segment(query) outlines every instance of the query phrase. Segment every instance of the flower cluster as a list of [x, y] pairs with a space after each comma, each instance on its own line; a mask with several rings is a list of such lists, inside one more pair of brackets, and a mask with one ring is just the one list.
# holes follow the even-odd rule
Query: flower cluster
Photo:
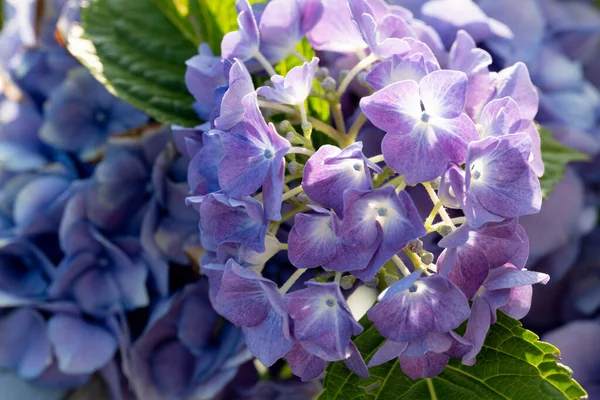
[[[187, 142], [190, 155], [188, 204], [198, 210], [201, 241], [206, 252], [199, 264], [209, 279], [212, 304], [217, 312], [242, 329], [249, 351], [267, 367], [283, 358], [303, 381], [320, 376], [329, 361], [343, 361], [359, 376], [369, 372], [351, 337], [363, 331], [347, 301], [352, 288], [365, 285], [380, 293], [378, 303], [368, 307], [367, 317], [388, 341], [368, 362], [371, 367], [398, 357], [403, 371], [412, 378], [431, 377], [442, 371], [450, 357], [461, 357], [464, 364], [473, 365], [498, 308], [519, 319], [530, 309], [532, 284], [548, 282], [548, 275], [527, 270], [528, 238], [517, 218], [539, 212], [542, 200], [539, 178], [544, 172], [538, 131], [533, 119], [538, 112], [538, 93], [523, 62], [516, 62], [494, 71], [494, 58], [503, 54], [476, 47], [483, 41], [507, 41], [515, 35], [509, 27], [489, 16], [470, 0], [459, 7], [444, 1], [433, 1], [422, 6], [422, 19], [408, 9], [379, 0], [343, 0], [326, 2], [305, 0], [273, 0], [263, 8], [252, 7], [247, 0], [237, 0], [239, 29], [224, 36], [220, 57], [210, 54], [205, 45], [188, 64], [188, 88], [209, 120], [189, 134]], [[296, 59], [296, 65], [281, 76], [274, 67], [282, 60]], [[301, 40], [307, 40], [319, 57], [297, 53]], [[316, 103], [329, 107], [332, 119], [312, 114]], [[452, 19], [446, 9], [466, 11], [462, 18]], [[466, 332], [462, 337], [453, 331], [466, 321]], [[281, 34], [281, 18], [286, 18], [286, 34]], [[213, 96], [206, 96], [206, 87], [215, 88]], [[291, 263], [296, 272], [284, 275]]]

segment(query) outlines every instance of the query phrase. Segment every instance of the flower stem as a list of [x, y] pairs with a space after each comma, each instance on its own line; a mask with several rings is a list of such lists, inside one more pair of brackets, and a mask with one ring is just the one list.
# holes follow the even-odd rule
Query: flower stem
[[259, 52], [257, 51], [254, 55], [253, 57], [257, 60], [269, 75], [270, 76], [277, 75], [277, 74], [270, 62]]
[[[337, 131], [330, 125], [323, 122], [318, 119], [308, 116], [307, 118], [308, 122], [312, 124], [314, 128], [323, 133], [334, 140], [339, 143], [341, 139]], [[299, 110], [283, 105], [262, 100], [258, 100], [259, 107], [271, 109], [292, 115], [300, 116]]]
[[355, 142], [360, 130], [367, 121], [367, 118], [365, 114], [361, 112], [356, 118], [349, 130], [347, 136], [347, 141], [351, 144]]
[[[334, 120], [336, 125], [337, 131], [339, 135], [342, 139], [345, 144], [346, 135], [345, 122], [343, 116], [341, 105], [338, 101], [337, 103], [332, 104], [331, 107]], [[342, 145], [341, 142], [342, 147], [348, 147]]]
[[[423, 182], [422, 184], [426, 190], [435, 206], [440, 200], [435, 191], [429, 182]], [[449, 225], [454, 229], [456, 228], [450, 217], [444, 207], [440, 205], [439, 211], [438, 209], [439, 214], [444, 222]]]
[[397, 266], [400, 271], [405, 277], [409, 275], [410, 275], [411, 272], [400, 258], [399, 256], [395, 254], [392, 258], [392, 260], [396, 266]]
[[334, 282], [338, 284], [339, 284], [341, 280], [342, 274], [342, 272], [337, 272], [335, 273]]
[[381, 154], [373, 157], [371, 157], [369, 159], [370, 161], [376, 163], [384, 161], [384, 156]]
[[301, 122], [304, 124], [308, 123], [306, 107], [305, 107], [304, 103], [300, 103], [302, 104], [298, 104], [298, 108], [300, 113], [301, 118]]
[[377, 58], [373, 53], [363, 59], [352, 68], [341, 83], [338, 88], [336, 95], [339, 97], [341, 97], [348, 87], [353, 79], [365, 68], [377, 61]]
[[282, 198], [282, 202], [287, 200], [303, 192], [304, 190], [301, 184], [299, 186], [284, 193], [283, 192]]
[[301, 154], [305, 155], [309, 157], [312, 156], [315, 152], [312, 150], [307, 149], [302, 147], [298, 147], [294, 146], [296, 147], [292, 147], [288, 150], [287, 154]]
[[279, 290], [281, 294], [285, 294], [307, 269], [298, 269], [283, 285]]

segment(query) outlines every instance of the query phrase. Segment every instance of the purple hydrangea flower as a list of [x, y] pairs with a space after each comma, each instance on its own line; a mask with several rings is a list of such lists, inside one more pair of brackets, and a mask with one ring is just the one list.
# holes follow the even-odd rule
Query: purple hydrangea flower
[[403, 39], [410, 45], [411, 49], [407, 54], [401, 55], [395, 54], [389, 59], [379, 63], [366, 75], [366, 82], [370, 84], [374, 89], [379, 90], [393, 83], [408, 80], [413, 80], [418, 83], [427, 74], [440, 69], [440, 67], [437, 60], [427, 45], [422, 42], [414, 40], [410, 38]]
[[490, 269], [499, 267], [510, 262], [522, 269], [525, 265], [529, 251], [528, 238], [522, 226], [518, 224], [517, 219], [511, 219], [498, 223], [489, 223], [477, 230], [470, 228], [466, 223], [440, 241], [438, 246], [446, 248], [439, 257], [437, 262], [438, 272], [447, 277], [457, 286], [461, 289], [468, 299], [472, 298], [487, 277]]
[[236, 6], [238, 13], [238, 30], [226, 34], [221, 44], [221, 51], [223, 58], [231, 60], [235, 58], [246, 61], [262, 53], [269, 62], [276, 62], [284, 58], [294, 50], [297, 44], [302, 38], [316, 23], [321, 15], [322, 7], [319, 1], [313, 0], [275, 0], [268, 3], [260, 13], [252, 8], [248, 0], [236, 0]]
[[143, 112], [113, 96], [84, 68], [79, 68], [71, 71], [63, 84], [53, 93], [44, 107], [45, 120], [40, 132], [41, 138], [53, 146], [68, 151], [77, 153], [84, 159], [94, 159], [103, 147], [108, 137], [140, 126], [147, 122], [148, 118]]
[[487, 16], [476, 3], [470, 0], [437, 0], [426, 2], [421, 9], [421, 17], [424, 22], [434, 27], [439, 34], [448, 49], [451, 45], [453, 40], [458, 30], [462, 29], [469, 33], [477, 42], [484, 40], [491, 37], [498, 37], [507, 39], [511, 39], [513, 35], [510, 29], [502, 23], [494, 19]]
[[310, 157], [305, 166], [303, 173], [302, 187], [309, 198], [324, 207], [334, 209], [338, 216], [343, 217], [343, 197], [346, 189], [367, 190], [373, 189], [372, 177], [370, 170], [380, 173], [383, 171], [377, 165], [366, 158], [362, 152], [363, 142], [356, 142], [342, 150], [332, 145], [322, 145], [315, 154]]
[[498, 308], [508, 313], [512, 318], [522, 319], [530, 309], [532, 289], [531, 285], [538, 283], [546, 284], [549, 279], [548, 275], [537, 272], [521, 270], [510, 264], [490, 270], [489, 274], [485, 281], [474, 297], [470, 317], [464, 337], [469, 340], [475, 345], [463, 358], [463, 364], [470, 365], [475, 364], [475, 357], [481, 349], [486, 335], [490, 325], [496, 322], [496, 312]]
[[[213, 398], [236, 375], [239, 365], [248, 359], [249, 353], [244, 349], [242, 332], [227, 322], [219, 327], [219, 318], [208, 302], [206, 282], [202, 281], [189, 285], [155, 310], [152, 320], [144, 332], [132, 345], [128, 352], [126, 372], [136, 395], [140, 398], [151, 400], [168, 398], [181, 400], [190, 398], [207, 399]], [[214, 334], [218, 328], [218, 337]]]
[[218, 180], [218, 165], [223, 155], [223, 150], [220, 143], [220, 136], [222, 132], [218, 130], [212, 130], [202, 133], [199, 131], [195, 131], [185, 137], [185, 146], [190, 159], [187, 172], [187, 178], [190, 189], [191, 196], [199, 196], [218, 191], [221, 189]]
[[489, 67], [492, 63], [492, 56], [484, 50], [477, 47], [475, 42], [471, 36], [464, 30], [459, 30], [456, 35], [456, 38], [450, 49], [448, 60], [448, 65], [449, 69], [465, 72], [468, 78], [467, 97], [465, 107], [465, 111], [469, 116], [474, 117], [479, 106], [489, 98], [491, 89]]
[[463, 357], [473, 346], [469, 341], [463, 338], [452, 331], [445, 333], [431, 333], [427, 335], [422, 339], [408, 342], [396, 342], [389, 340], [384, 343], [371, 358], [368, 365], [371, 367], [383, 364], [395, 358], [397, 358], [404, 373], [412, 379], [430, 378], [435, 376], [442, 372], [451, 357]]
[[242, 327], [248, 348], [264, 365], [269, 366], [282, 357], [289, 351], [294, 343], [291, 336], [289, 318], [283, 299], [276, 286], [273, 282], [256, 274], [253, 270], [244, 268], [230, 259], [226, 265], [221, 281], [221, 285], [217, 297], [217, 301], [222, 315], [235, 324]]
[[538, 111], [539, 99], [537, 91], [531, 80], [527, 66], [523, 62], [518, 62], [510, 67], [506, 68], [491, 76], [492, 85], [494, 90], [489, 101], [506, 97], [512, 98], [518, 104], [522, 119], [531, 120], [535, 118]]
[[337, 235], [340, 223], [336, 215], [325, 209], [313, 205], [312, 207], [316, 214], [301, 213], [295, 216], [294, 224], [288, 238], [288, 256], [291, 263], [298, 268], [312, 268], [328, 264], [334, 258], [338, 244], [338, 239]]
[[529, 163], [537, 176], [542, 176], [544, 172], [544, 166], [541, 154], [541, 142], [539, 133], [532, 121], [521, 118], [519, 107], [516, 102], [509, 97], [503, 97], [505, 98], [492, 100], [486, 105], [481, 113], [479, 126], [482, 138], [493, 136], [499, 137], [507, 134], [524, 133], [530, 137], [532, 144], [532, 151], [529, 159]]
[[251, 6], [248, 0], [236, 0], [236, 8], [238, 12], [238, 18], [237, 18], [239, 30], [227, 33], [223, 38], [221, 45], [221, 53], [223, 58], [228, 59], [238, 58], [245, 61], [253, 57], [259, 50], [260, 40], [260, 36], [258, 28], [258, 24]]
[[470, 144], [466, 162], [466, 167], [463, 179], [463, 171], [456, 165], [450, 167], [442, 181], [441, 191], [446, 194], [452, 189], [454, 200], [446, 201], [449, 206], [454, 207], [458, 204], [464, 213], [470, 226], [474, 228], [478, 228], [487, 222], [497, 222], [509, 218], [536, 213], [541, 209], [542, 196], [539, 180], [529, 164], [529, 160], [531, 152], [531, 139], [526, 134], [514, 134], [498, 137], [490, 137]]
[[412, 16], [408, 11], [400, 8], [393, 8], [387, 5], [384, 1], [376, 0], [365, 1], [363, 0], [349, 0], [348, 4], [350, 7], [352, 18], [355, 22], [364, 40], [373, 54], [382, 59], [388, 58], [395, 54], [402, 54], [407, 53], [410, 49], [408, 43], [402, 39], [413, 34], [408, 24], [406, 19]]
[[382, 143], [382, 150], [387, 164], [398, 173], [404, 175], [406, 182], [411, 184], [431, 180], [441, 175], [449, 161], [464, 162], [466, 156], [468, 143], [479, 138], [475, 126], [469, 117], [463, 112], [466, 99], [467, 77], [462, 71], [434, 71], [423, 78], [419, 84], [411, 80], [394, 83], [368, 97], [363, 98], [360, 103], [362, 110], [373, 124], [387, 133]]
[[[216, 192], [205, 196], [188, 198], [189, 203], [200, 202], [200, 228], [204, 247], [210, 250], [216, 250], [216, 246], [229, 243], [238, 243], [258, 252], [265, 251], [264, 243], [268, 222], [265, 217], [261, 203], [249, 196], [238, 200], [229, 197], [220, 192]], [[210, 245], [211, 241], [215, 245]]]
[[456, 328], [469, 317], [469, 304], [462, 291], [444, 276], [438, 275], [420, 278], [422, 271], [416, 271], [407, 277], [400, 280], [388, 288], [379, 302], [367, 312], [368, 317], [383, 336], [395, 342], [407, 342], [420, 339], [431, 333], [447, 333]]
[[[344, 218], [342, 222], [339, 235], [343, 246], [357, 246], [367, 248], [375, 244], [377, 247], [367, 265], [357, 265], [358, 258], [353, 262], [348, 263], [349, 259], [357, 257], [353, 254], [344, 256], [343, 248], [337, 251], [342, 255], [339, 261], [346, 261], [346, 268], [355, 276], [365, 281], [372, 279], [378, 271], [393, 255], [397, 253], [412, 240], [421, 237], [426, 233], [423, 223], [410, 196], [404, 191], [397, 194], [392, 186], [386, 186], [378, 189], [367, 191], [362, 191], [351, 189], [347, 190], [344, 195]], [[332, 267], [330, 261], [329, 268], [336, 269]]]
[[198, 49], [198, 54], [186, 61], [187, 70], [186, 68], [185, 80], [188, 90], [194, 97], [196, 102], [194, 107], [200, 118], [205, 120], [209, 119], [211, 113], [215, 105], [213, 101], [213, 91], [226, 83], [224, 76], [224, 65], [221, 57], [213, 55], [209, 45], [204, 42]]
[[278, 220], [282, 217], [280, 213], [285, 165], [284, 157], [291, 146], [287, 140], [279, 135], [271, 122], [267, 125], [258, 106], [256, 94], [253, 93], [244, 97], [243, 102], [245, 111], [243, 128], [238, 129], [221, 135], [221, 144], [225, 153], [219, 164], [219, 183], [224, 192], [233, 197], [238, 198], [253, 194], [262, 186], [266, 217], [271, 220]]
[[243, 121], [245, 111], [242, 99], [247, 95], [254, 91], [254, 85], [251, 77], [245, 65], [237, 58], [229, 70], [229, 78], [227, 91], [224, 94], [220, 106], [220, 115], [215, 119], [214, 124], [217, 129], [225, 131], [230, 130]]
[[322, 16], [311, 30], [307, 34], [308, 41], [315, 50], [338, 52], [339, 53], [353, 53], [366, 49], [367, 45], [363, 39], [361, 34], [353, 22], [347, 0], [330, 0], [322, 2], [323, 6]]
[[298, 105], [302, 105], [308, 97], [311, 91], [315, 73], [320, 59], [314, 57], [310, 63], [306, 62], [301, 66], [294, 67], [289, 71], [285, 77], [278, 75], [274, 75], [270, 78], [274, 86], [273, 88], [264, 86], [257, 89], [258, 94], [265, 97], [270, 101], [282, 104]]
[[307, 288], [290, 293], [284, 296], [287, 311], [294, 322], [293, 329], [294, 336], [306, 351], [327, 361], [335, 361], [347, 359], [348, 347], [351, 336], [360, 334], [363, 330], [360, 324], [353, 318], [337, 283], [329, 282], [324, 283], [314, 282], [306, 282]]

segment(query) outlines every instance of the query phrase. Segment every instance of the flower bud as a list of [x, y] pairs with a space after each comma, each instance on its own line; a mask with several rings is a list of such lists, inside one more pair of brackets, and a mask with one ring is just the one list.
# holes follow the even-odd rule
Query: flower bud
[[322, 81], [324, 80], [330, 76], [330, 72], [328, 68], [326, 67], [321, 67], [316, 71], [315, 76], [315, 77], [318, 81]]
[[336, 91], [337, 83], [335, 79], [331, 77], [326, 77], [323, 81], [321, 85], [324, 91], [327, 92], [332, 92]]
[[408, 243], [407, 248], [410, 252], [416, 253], [420, 252], [423, 248], [423, 242], [419, 239], [414, 239]]
[[452, 232], [452, 228], [448, 225], [441, 225], [437, 230], [438, 233], [443, 237], [447, 236], [448, 235]]
[[432, 253], [428, 252], [423, 252], [420, 257], [421, 257], [421, 261], [426, 265], [430, 265], [433, 261], [434, 260], [434, 256]]
[[348, 290], [352, 288], [356, 280], [355, 276], [350, 275], [346, 275], [341, 277], [340, 284], [341, 288], [345, 290]]

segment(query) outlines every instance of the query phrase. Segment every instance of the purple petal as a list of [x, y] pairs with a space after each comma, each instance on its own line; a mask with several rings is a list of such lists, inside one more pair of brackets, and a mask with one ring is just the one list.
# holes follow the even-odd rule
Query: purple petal
[[290, 262], [297, 268], [313, 268], [326, 264], [332, 259], [335, 254], [337, 241], [337, 237], [334, 230], [336, 216], [328, 212], [327, 213], [311, 214], [305, 214], [303, 213], [296, 215], [293, 227], [289, 234], [288, 241], [288, 254]]
[[420, 357], [407, 357], [403, 355], [399, 357], [401, 367], [403, 372], [413, 380], [424, 378], [431, 378], [436, 376], [441, 373], [446, 366], [450, 357], [444, 354], [432, 353], [428, 353]]
[[243, 326], [243, 330], [247, 345], [252, 354], [267, 367], [272, 366], [275, 362], [286, 354], [292, 347], [294, 342], [289, 335], [289, 329], [287, 325], [287, 315], [282, 315], [272, 308], [267, 316], [260, 324], [251, 327]]
[[419, 93], [419, 85], [414, 81], [401, 81], [385, 87], [372, 95], [362, 98], [360, 102], [361, 109], [372, 123], [377, 127], [387, 132], [401, 133], [406, 134], [410, 133], [415, 125], [420, 120], [421, 112]]
[[521, 62], [517, 62], [516, 64], [499, 72], [495, 80], [496, 88], [495, 98], [502, 98], [508, 96], [512, 98], [518, 105], [523, 119], [529, 120], [533, 120], [537, 113], [539, 100], [537, 92], [532, 82], [526, 65]]
[[354, 320], [337, 283], [306, 282], [307, 288], [289, 294], [284, 297], [287, 309], [294, 322], [294, 336], [307, 351], [327, 361], [338, 361], [346, 358], [346, 349], [352, 335], [360, 334], [363, 330], [359, 323]]
[[303, 382], [306, 382], [319, 377], [324, 371], [327, 364], [324, 360], [308, 352], [300, 345], [296, 343], [286, 355], [285, 357], [289, 364], [295, 376], [299, 376]]
[[424, 77], [419, 84], [419, 91], [421, 100], [427, 113], [433, 116], [445, 118], [449, 119], [458, 117], [464, 111], [468, 81], [467, 75], [459, 71], [442, 70], [435, 71]]
[[370, 359], [368, 365], [369, 368], [383, 364], [400, 356], [401, 354], [406, 348], [408, 346], [408, 342], [402, 342], [400, 343], [387, 340], [377, 351]]
[[237, 58], [229, 71], [229, 86], [223, 97], [220, 108], [220, 113], [219, 117], [215, 119], [214, 123], [216, 128], [226, 131], [231, 129], [239, 123], [243, 121], [244, 113], [244, 107], [241, 100], [248, 94], [254, 91], [254, 85], [251, 77], [245, 65]]
[[80, 319], [66, 315], [57, 314], [48, 321], [48, 332], [49, 338], [53, 345], [55, 354], [57, 358], [60, 370], [65, 373], [76, 374], [91, 373], [102, 367], [113, 357], [117, 347], [116, 338], [106, 329], [98, 325], [86, 322]]
[[258, 51], [260, 37], [257, 23], [252, 9], [248, 0], [236, 0], [236, 7], [239, 13], [237, 19], [239, 30], [227, 33], [223, 38], [221, 45], [221, 53], [223, 58], [228, 59], [238, 58], [244, 61], [252, 57], [254, 53]]

